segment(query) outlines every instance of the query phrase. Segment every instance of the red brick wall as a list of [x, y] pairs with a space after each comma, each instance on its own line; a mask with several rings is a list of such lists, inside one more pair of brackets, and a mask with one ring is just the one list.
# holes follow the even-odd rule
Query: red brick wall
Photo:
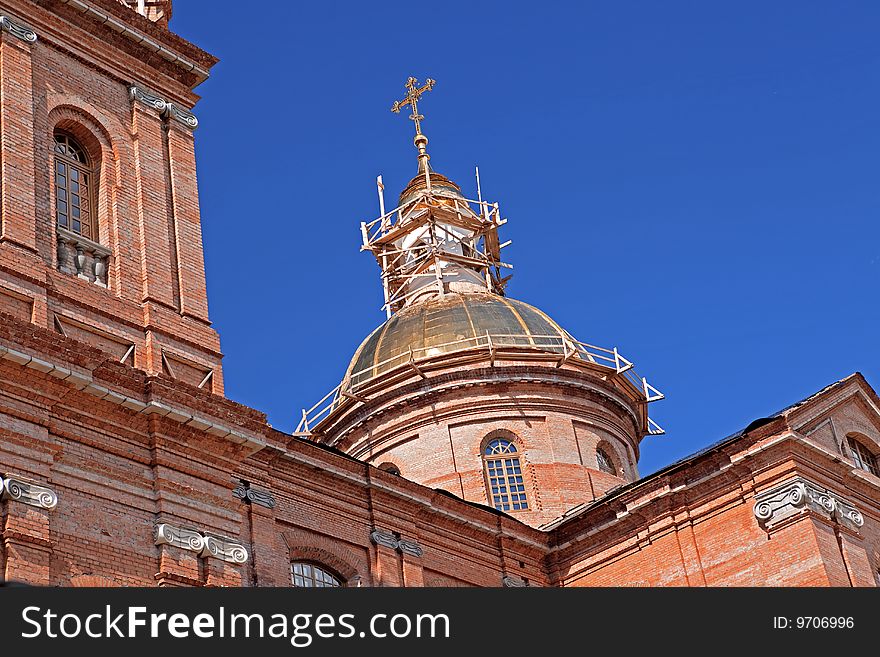
[[[3, 538], [7, 547], [0, 565], [7, 577], [55, 585], [77, 584], [92, 576], [116, 585], [288, 585], [290, 560], [318, 560], [353, 586], [424, 585], [426, 569], [468, 585], [499, 586], [504, 575], [511, 574], [545, 585], [546, 536], [513, 520], [440, 494], [317, 445], [281, 434], [269, 428], [261, 414], [180, 382], [153, 377], [105, 358], [101, 351], [6, 315], [0, 315], [0, 345], [41, 357], [80, 376], [75, 382], [61, 380], [41, 362], [27, 366], [0, 356], [0, 469], [54, 490], [60, 500], [53, 510], [38, 509], [10, 499], [0, 503], [5, 519]], [[230, 537], [246, 545], [251, 557], [243, 566], [200, 556], [188, 550], [154, 543], [153, 527], [160, 522]], [[377, 528], [421, 545], [422, 557], [373, 544], [370, 533]], [[274, 508], [244, 503], [232, 494], [240, 479], [274, 496]], [[128, 409], [126, 398], [177, 409], [168, 416]], [[202, 427], [214, 424], [230, 428], [247, 437], [217, 437]], [[205, 424], [186, 425], [181, 413], [192, 415]], [[83, 377], [93, 379], [85, 389]]]
[[[498, 586], [506, 575], [537, 585], [711, 585], [875, 585], [880, 543], [880, 479], [833, 459], [801, 437], [744, 438], [725, 454], [709, 453], [670, 474], [650, 478], [614, 492], [545, 532], [508, 517], [384, 472], [332, 450], [270, 429], [260, 413], [183, 383], [155, 377], [105, 358], [101, 351], [7, 315], [0, 315], [0, 462], [0, 472], [25, 478], [57, 492], [58, 507], [44, 510], [9, 498], [0, 502], [3, 576], [50, 585], [76, 585], [95, 578], [112, 585], [288, 585], [290, 560], [318, 561], [351, 586]], [[809, 510], [771, 528], [762, 526], [754, 514], [754, 497], [797, 474], [851, 501], [865, 517], [857, 532]], [[156, 546], [152, 529], [159, 521], [232, 538], [245, 545], [251, 555], [245, 564], [228, 563], [169, 545]], [[231, 492], [241, 480], [275, 498], [273, 508], [243, 502]], [[417, 544], [423, 553], [417, 557], [370, 541], [375, 529]], [[144, 408], [150, 403], [162, 405], [152, 413]]]
[[[371, 382], [366, 401], [319, 425], [320, 439], [376, 466], [386, 462], [394, 463], [404, 476], [426, 486], [445, 489], [472, 502], [491, 505], [482, 457], [488, 437], [507, 437], [517, 445], [530, 510], [510, 512], [519, 519], [535, 527], [555, 519], [573, 507], [591, 501], [608, 490], [637, 478], [634, 457], [641, 437], [633, 418], [638, 416], [638, 405], [612, 384], [603, 381], [594, 373], [574, 366], [506, 361], [494, 365], [419, 365], [429, 374], [424, 380], [413, 372], [406, 376], [391, 372]], [[618, 476], [598, 471], [596, 450], [600, 443], [618, 465]]]
[[[188, 108], [198, 99], [191, 91], [192, 78], [162, 61], [144, 67], [144, 52], [84, 15], [74, 16], [66, 6], [15, 0], [7, 3], [10, 16], [35, 30], [39, 38], [33, 45], [0, 30], [0, 166], [3, 172], [0, 193], [0, 296], [4, 308], [22, 316], [11, 296], [33, 305], [32, 318], [38, 325], [52, 329], [56, 312], [136, 346], [135, 365], [152, 373], [160, 373], [162, 348], [169, 348], [206, 370], [214, 370], [212, 392], [223, 393], [219, 341], [208, 320], [192, 130], [129, 97], [128, 84], [133, 80], [167, 100]], [[52, 134], [57, 127], [73, 133], [97, 165], [99, 242], [111, 250], [107, 289], [58, 270], [58, 249], [56, 245], [52, 164]], [[166, 31], [158, 37], [210, 63], [213, 59]], [[146, 31], [158, 30], [131, 10], [120, 15]], [[103, 342], [84, 333], [79, 337], [100, 347]]]
[[[557, 369], [524, 362], [433, 369], [428, 379], [397, 377], [362, 406], [348, 405], [322, 438], [370, 461], [397, 463], [405, 477], [391, 475], [333, 449], [274, 431], [261, 413], [223, 399], [218, 337], [208, 323], [192, 133], [128, 96], [127, 83], [133, 80], [181, 107], [193, 107], [198, 76], [143, 50], [62, 4], [7, 0], [10, 14], [36, 29], [40, 39], [30, 45], [0, 30], [0, 477], [55, 491], [57, 507], [6, 494], [0, 502], [0, 570], [4, 577], [44, 585], [252, 586], [289, 584], [291, 560], [318, 561], [351, 586], [499, 586], [506, 575], [536, 585], [875, 585], [880, 556], [880, 478], [854, 470], [837, 447], [850, 430], [879, 445], [876, 395], [854, 389], [832, 409], [837, 424], [823, 425], [823, 413], [736, 442], [667, 473], [635, 482], [643, 412], [613, 380], [603, 381], [568, 364]], [[49, 152], [55, 126], [71, 130], [100, 162], [99, 240], [113, 252], [107, 289], [57, 270]], [[534, 509], [516, 518], [487, 509], [480, 448], [486, 435], [501, 428], [517, 434]], [[865, 516], [858, 530], [820, 513], [807, 510], [769, 529], [753, 513], [756, 496], [794, 475], [803, 476], [851, 501]], [[248, 549], [243, 564], [205, 555], [153, 535], [161, 522], [202, 539], [218, 536]], [[111, 0], [90, 1], [208, 69], [214, 59]], [[215, 370], [210, 390], [163, 375], [163, 351], [194, 372]], [[620, 477], [598, 472], [594, 449], [601, 443], [610, 450]], [[532, 528], [590, 500], [597, 500], [543, 532]], [[115, 341], [136, 345], [134, 366], [120, 364]], [[241, 483], [265, 494], [249, 504], [232, 493]], [[55, 329], [59, 325], [87, 327], [66, 337]], [[822, 398], [835, 404], [843, 389]]]
[[[877, 521], [880, 510], [880, 478], [862, 477], [850, 464], [826, 458], [799, 435], [785, 440], [773, 436], [762, 444], [743, 439], [726, 455], [711, 455], [670, 475], [652, 480], [594, 509], [556, 529], [559, 548], [552, 556], [556, 573], [553, 579], [566, 586], [628, 585], [642, 586], [877, 586], [876, 572], [880, 561], [880, 533]], [[863, 515], [864, 525], [858, 528], [805, 506], [777, 525], [763, 525], [755, 515], [756, 495], [800, 476], [854, 504]], [[836, 476], [830, 479], [827, 474], [836, 462]], [[729, 469], [731, 461], [739, 462], [736, 470]]]

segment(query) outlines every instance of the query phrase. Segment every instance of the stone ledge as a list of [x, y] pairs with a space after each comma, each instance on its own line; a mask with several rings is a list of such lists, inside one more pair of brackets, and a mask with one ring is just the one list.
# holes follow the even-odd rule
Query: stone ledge
[[102, 385], [95, 383], [91, 375], [74, 372], [64, 367], [41, 359], [20, 351], [0, 345], [0, 359], [4, 359], [40, 372], [46, 373], [70, 384], [76, 388], [105, 401], [122, 406], [136, 413], [143, 414], [156, 414], [197, 430], [204, 431], [214, 436], [229, 439], [237, 444], [246, 444], [256, 452], [268, 446], [268, 442], [261, 437], [244, 433], [238, 430], [190, 413], [182, 409], [157, 401], [143, 402], [116, 392]]

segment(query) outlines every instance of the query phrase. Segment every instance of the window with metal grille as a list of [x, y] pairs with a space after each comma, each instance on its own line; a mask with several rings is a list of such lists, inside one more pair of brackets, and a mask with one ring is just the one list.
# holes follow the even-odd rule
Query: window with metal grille
[[878, 469], [877, 458], [868, 447], [853, 437], [848, 437], [848, 443], [851, 455], [857, 467], [870, 472], [875, 475], [880, 476], [880, 469]]
[[617, 470], [612, 459], [604, 449], [600, 447], [596, 451], [597, 464], [600, 471], [608, 473], [608, 474], [617, 475]]
[[497, 509], [505, 511], [527, 510], [529, 507], [526, 494], [522, 468], [516, 446], [510, 441], [502, 439], [493, 439], [487, 445], [484, 452], [484, 462], [490, 503]]
[[291, 580], [294, 587], [314, 588], [325, 587], [341, 587], [341, 580], [324, 568], [314, 564], [306, 562], [293, 562], [291, 565]]
[[71, 231], [94, 241], [98, 241], [95, 202], [95, 178], [93, 164], [85, 150], [69, 134], [57, 131], [54, 136], [54, 169], [56, 218], [58, 226]]

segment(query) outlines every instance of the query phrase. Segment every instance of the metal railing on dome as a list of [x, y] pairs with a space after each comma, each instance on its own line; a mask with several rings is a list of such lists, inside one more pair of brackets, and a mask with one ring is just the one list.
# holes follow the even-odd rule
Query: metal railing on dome
[[[636, 373], [633, 363], [621, 355], [616, 348], [608, 349], [556, 335], [489, 334], [453, 341], [437, 345], [411, 349], [352, 373], [342, 382], [310, 408], [302, 410], [302, 416], [295, 432], [296, 435], [312, 435], [312, 429], [327, 417], [345, 399], [359, 403], [368, 400], [358, 392], [378, 375], [390, 372], [398, 368], [408, 367], [423, 375], [419, 366], [429, 360], [439, 356], [456, 354], [473, 350], [485, 350], [492, 366], [500, 350], [524, 350], [556, 359], [558, 367], [573, 358], [605, 368], [624, 378], [643, 395], [643, 402], [648, 403], [665, 398], [661, 392]], [[648, 435], [658, 435], [666, 432], [655, 422], [648, 417]]]

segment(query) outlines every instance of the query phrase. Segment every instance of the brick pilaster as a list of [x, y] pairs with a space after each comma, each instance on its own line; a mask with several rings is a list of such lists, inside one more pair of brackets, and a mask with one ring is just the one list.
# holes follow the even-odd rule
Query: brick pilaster
[[208, 586], [223, 587], [240, 587], [244, 585], [244, 568], [243, 566], [212, 558], [206, 558], [204, 561], [205, 583]]
[[406, 554], [402, 554], [402, 563], [403, 586], [408, 587], [424, 587], [424, 578], [422, 562], [421, 558]]
[[172, 204], [175, 230], [180, 297], [180, 313], [208, 323], [207, 298], [197, 182], [193, 132], [174, 120], [170, 120], [167, 131]]
[[400, 555], [393, 549], [389, 547], [381, 545], [374, 545], [372, 551], [372, 559], [373, 563], [372, 572], [374, 584], [377, 586], [388, 587], [398, 587], [404, 585], [401, 576]]
[[200, 567], [200, 557], [195, 552], [170, 545], [163, 545], [159, 548], [159, 570], [156, 575], [157, 585], [162, 586], [197, 586], [202, 583]]
[[286, 551], [276, 524], [274, 510], [255, 504], [249, 505], [251, 522], [251, 561], [258, 586], [290, 586], [290, 568], [289, 561], [286, 557]]
[[133, 133], [136, 137], [134, 145], [138, 202], [138, 218], [141, 246], [141, 262], [143, 286], [143, 300], [156, 302], [176, 309], [173, 279], [175, 269], [169, 231], [169, 212], [166, 166], [164, 160], [165, 154], [163, 121], [154, 109], [145, 106], [137, 100], [132, 100]]
[[0, 163], [2, 167], [0, 174], [0, 217], [2, 221], [1, 240], [11, 242], [36, 253], [36, 230], [34, 156], [34, 110], [31, 44], [0, 30], [0, 115]]
[[46, 586], [50, 584], [50, 567], [51, 545], [49, 538], [49, 518], [50, 510], [21, 503], [13, 500], [2, 502], [5, 508], [3, 514], [2, 535], [5, 559], [4, 572], [4, 580], [10, 581], [26, 582], [33, 585]]

